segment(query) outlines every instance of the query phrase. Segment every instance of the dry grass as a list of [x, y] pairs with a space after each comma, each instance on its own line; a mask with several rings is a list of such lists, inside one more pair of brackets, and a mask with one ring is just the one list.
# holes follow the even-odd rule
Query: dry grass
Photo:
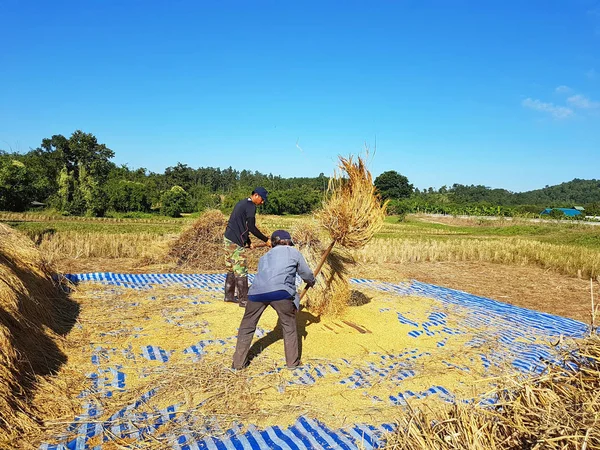
[[492, 409], [457, 403], [444, 411], [412, 410], [409, 415], [398, 419], [398, 431], [388, 436], [386, 448], [415, 450], [476, 449], [504, 450], [513, 449], [549, 449], [580, 450], [600, 448], [600, 337], [593, 335], [586, 339], [573, 344], [573, 348], [563, 356], [562, 364], [550, 364], [543, 374], [524, 380], [510, 377], [503, 380], [496, 392], [498, 402]]
[[76, 258], [80, 259], [101, 257], [106, 258], [142, 258], [155, 259], [165, 254], [168, 244], [177, 237], [173, 235], [160, 235], [153, 233], [110, 233], [92, 232], [65, 231], [42, 237], [39, 242], [39, 248], [50, 261], [55, 261], [65, 258]]
[[51, 278], [52, 272], [30, 240], [4, 225], [0, 225], [0, 448], [22, 433], [36, 428], [38, 417], [38, 411], [30, 406], [30, 400], [40, 376], [48, 375], [56, 372], [65, 361], [60, 335], [66, 334], [72, 326], [78, 310], [76, 305], [66, 299]]
[[[363, 249], [354, 250], [352, 254], [358, 261], [369, 264], [418, 262], [419, 261], [476, 261], [515, 265], [532, 265], [556, 271], [570, 276], [595, 277], [600, 276], [600, 255], [596, 250], [566, 245], [560, 245], [516, 238], [497, 239], [493, 238], [454, 238], [446, 240], [437, 240], [384, 238], [371, 240]], [[149, 233], [124, 233], [120, 234], [104, 233], [87, 233], [67, 231], [44, 237], [39, 248], [49, 260], [54, 262], [62, 259], [111, 258], [144, 258], [149, 262], [161, 260], [176, 239], [176, 235], [160, 235]], [[217, 257], [215, 266], [203, 265], [208, 269], [220, 270], [222, 257]], [[298, 223], [301, 219], [293, 219], [293, 223]], [[261, 253], [260, 250], [247, 253]]]
[[167, 259], [173, 261], [179, 266], [185, 268], [191, 268], [203, 270], [220, 269], [224, 269], [224, 263], [223, 236], [227, 223], [227, 218], [220, 210], [208, 210], [187, 229], [186, 229], [172, 245], [169, 251]]
[[398, 239], [391, 238], [374, 240], [363, 248], [352, 252], [358, 261], [369, 264], [388, 263], [399, 263], [425, 261], [474, 261], [489, 262], [513, 265], [535, 265], [573, 276], [581, 276], [587, 278], [600, 276], [600, 253], [594, 250], [573, 246], [552, 244], [517, 238], [497, 239], [472, 239], [454, 238], [450, 240], [430, 240]]

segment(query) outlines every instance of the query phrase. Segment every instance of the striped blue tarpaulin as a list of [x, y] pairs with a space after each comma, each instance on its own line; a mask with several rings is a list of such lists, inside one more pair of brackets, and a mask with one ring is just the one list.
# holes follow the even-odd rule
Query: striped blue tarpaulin
[[[339, 429], [332, 429], [314, 419], [302, 416], [290, 427], [272, 426], [262, 430], [249, 425], [242, 433], [241, 426], [224, 431], [206, 421], [201, 423], [184, 413], [178, 414], [179, 405], [172, 405], [164, 409], [143, 413], [137, 409], [156, 393], [152, 390], [103, 421], [98, 421], [103, 412], [95, 400], [97, 395], [110, 396], [116, 390], [126, 389], [127, 377], [119, 366], [110, 366], [110, 357], [117, 349], [98, 346], [92, 350], [92, 361], [98, 370], [88, 375], [93, 391], [81, 393], [82, 413], [75, 418], [62, 437], [53, 437], [52, 442], [41, 445], [40, 450], [102, 450], [98, 440], [105, 443], [114, 437], [140, 439], [152, 435], [176, 449], [184, 450], [207, 449], [373, 449], [382, 445], [382, 433], [393, 430], [393, 424], [355, 424]], [[443, 347], [450, 336], [469, 333], [470, 329], [480, 328], [493, 321], [500, 324], [494, 337], [507, 350], [504, 354], [480, 356], [484, 368], [508, 360], [516, 368], [524, 372], [535, 372], [542, 367], [540, 360], [552, 359], [551, 348], [535, 342], [522, 330], [530, 329], [550, 338], [560, 336], [582, 337], [587, 331], [586, 325], [574, 320], [521, 308], [463, 292], [414, 281], [394, 284], [365, 279], [351, 279], [352, 284], [397, 295], [434, 298], [444, 305], [456, 305], [470, 311], [459, 326], [449, 326], [446, 314], [441, 310], [430, 313], [425, 322], [420, 323], [388, 308], [381, 308], [380, 313], [392, 313], [395, 320], [410, 327], [407, 334], [418, 342], [421, 336], [436, 337], [438, 347]], [[72, 283], [95, 282], [123, 289], [151, 290], [160, 287], [176, 286], [221, 293], [225, 274], [141, 274], [89, 273], [66, 275]], [[366, 388], [378, 377], [392, 377], [399, 382], [416, 375], [410, 363], [430, 354], [414, 348], [397, 355], [381, 354], [379, 360], [367, 364], [339, 382], [350, 389]], [[314, 384], [316, 380], [337, 374], [348, 361], [341, 359], [334, 363], [310, 364], [293, 372], [291, 384]], [[420, 392], [402, 391], [390, 392], [388, 398], [371, 397], [374, 402], [386, 402], [392, 405], [405, 405], [408, 399], [436, 395], [447, 402], [455, 401], [453, 394], [442, 386], [434, 385]], [[172, 353], [156, 344], [121, 350], [127, 358], [168, 362]], [[208, 346], [224, 347], [235, 345], [235, 336], [220, 339], [200, 339], [182, 352], [200, 359]], [[160, 426], [170, 421], [177, 422], [179, 434], [160, 435]], [[474, 336], [465, 344], [476, 349], [484, 343], [480, 337]], [[469, 367], [462, 367], [444, 360], [448, 367], [469, 371]], [[191, 294], [192, 304], [205, 303]], [[257, 330], [258, 337], [264, 336], [267, 330]], [[91, 448], [87, 442], [93, 438], [96, 446]], [[125, 332], [117, 327], [109, 334]], [[494, 399], [480, 399], [483, 404]]]

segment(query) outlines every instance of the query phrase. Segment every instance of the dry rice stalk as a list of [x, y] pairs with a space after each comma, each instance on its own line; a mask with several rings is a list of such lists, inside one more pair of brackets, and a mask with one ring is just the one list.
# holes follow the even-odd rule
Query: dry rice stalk
[[387, 449], [469, 449], [482, 448], [494, 450], [507, 449], [600, 449], [600, 336], [593, 334], [575, 343], [563, 356], [561, 364], [549, 364], [544, 373], [524, 380], [513, 377], [507, 378], [497, 389], [496, 394], [498, 401], [494, 407], [486, 408], [475, 405], [455, 404], [443, 411], [413, 411], [399, 419], [397, 431], [387, 436]]
[[[353, 263], [352, 259], [335, 252], [330, 252], [327, 257], [321, 269], [321, 276], [317, 277], [317, 283], [308, 292], [308, 306], [312, 314], [330, 316], [340, 316], [349, 303], [351, 295], [347, 263]], [[305, 258], [310, 267], [315, 267], [323, 255], [324, 247], [319, 237], [318, 226], [313, 222], [300, 222], [293, 228], [292, 233], [294, 241]]]
[[[176, 262], [178, 266], [187, 269], [210, 271], [225, 271], [225, 266], [223, 242], [223, 236], [227, 223], [227, 218], [220, 210], [212, 209], [205, 212], [186, 230], [182, 234], [172, 246], [166, 259]], [[256, 267], [259, 257], [266, 252], [266, 249], [252, 249], [245, 252], [248, 262], [248, 267]]]
[[[348, 276], [344, 274], [343, 265], [346, 259], [338, 255], [331, 256], [332, 248], [337, 244], [347, 249], [357, 249], [363, 247], [381, 227], [384, 221], [387, 202], [382, 204], [373, 184], [371, 175], [362, 158], [358, 156], [356, 164], [351, 156], [347, 159], [340, 156], [339, 168], [341, 172], [336, 174], [329, 180], [328, 197], [324, 202], [321, 209], [315, 212], [314, 216], [328, 233], [331, 241], [327, 248], [312, 246], [318, 251], [322, 252], [320, 259], [315, 258], [311, 251], [307, 251], [307, 256], [310, 263], [316, 263], [315, 275], [319, 274], [327, 261], [330, 269], [325, 271], [324, 282], [316, 289], [318, 301], [311, 300], [311, 307], [325, 313], [339, 315], [349, 300], [350, 290], [348, 286]], [[344, 297], [338, 294], [331, 297], [332, 305], [326, 306], [327, 299], [324, 291], [336, 285], [338, 293], [345, 292]], [[302, 293], [301, 298], [307, 293], [306, 288]], [[341, 284], [346, 282], [346, 286], [342, 288]], [[324, 292], [318, 292], [320, 286]]]
[[387, 202], [382, 204], [373, 184], [371, 175], [361, 157], [355, 162], [351, 155], [348, 159], [341, 157], [339, 167], [342, 173], [337, 173], [330, 179], [328, 189], [329, 197], [324, 203], [322, 208], [315, 213], [315, 217], [328, 232], [333, 242], [349, 249], [355, 249], [363, 247], [381, 227], [385, 218]]
[[78, 310], [77, 305], [67, 299], [56, 286], [51, 277], [51, 272], [42, 259], [39, 252], [30, 240], [5, 225], [0, 224], [0, 448], [4, 448], [21, 433], [35, 428], [38, 420], [36, 413], [30, 406], [29, 401], [35, 388], [37, 377], [54, 373], [66, 359], [59, 336], [67, 333], [74, 323]]

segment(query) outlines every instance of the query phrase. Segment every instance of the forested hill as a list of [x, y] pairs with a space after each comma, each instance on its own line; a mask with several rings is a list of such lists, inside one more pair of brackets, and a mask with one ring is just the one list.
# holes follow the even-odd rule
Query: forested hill
[[486, 203], [493, 205], [542, 205], [555, 207], [560, 206], [569, 206], [600, 203], [600, 180], [593, 179], [589, 180], [575, 179], [571, 181], [552, 186], [547, 186], [541, 189], [517, 193], [512, 192], [505, 189], [491, 188], [480, 185], [469, 185], [455, 184], [450, 187], [442, 186], [438, 191], [431, 188], [421, 191], [416, 189], [414, 195], [423, 198], [436, 199], [458, 204]]
[[544, 188], [521, 193], [514, 194], [513, 204], [552, 204], [556, 203], [577, 205], [581, 204], [600, 203], [600, 180], [593, 179], [589, 180], [575, 179], [571, 181], [552, 186], [547, 186]]

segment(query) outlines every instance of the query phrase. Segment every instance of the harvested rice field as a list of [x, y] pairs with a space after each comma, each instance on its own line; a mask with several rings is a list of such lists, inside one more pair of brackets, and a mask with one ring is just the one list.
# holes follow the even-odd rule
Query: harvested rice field
[[64, 387], [51, 398], [39, 395], [36, 399], [47, 413], [43, 429], [29, 444], [44, 450], [81, 449], [158, 448], [194, 449], [201, 448], [373, 448], [382, 445], [384, 433], [394, 430], [400, 412], [415, 408], [435, 410], [449, 404], [493, 404], [496, 400], [491, 393], [500, 378], [512, 374], [525, 375], [542, 371], [545, 361], [554, 361], [564, 336], [582, 337], [588, 327], [574, 320], [528, 310], [453, 290], [416, 282], [394, 284], [364, 279], [351, 279], [351, 305], [337, 318], [317, 317], [304, 310], [297, 313], [304, 367], [293, 370], [285, 369], [281, 333], [274, 310], [268, 309], [260, 320], [251, 351], [253, 358], [249, 367], [241, 371], [229, 370], [243, 309], [221, 301], [224, 275], [136, 274], [93, 273], [68, 276], [76, 286], [70, 297], [82, 306], [78, 321], [66, 339], [65, 352], [68, 360], [54, 377], [53, 384]]

